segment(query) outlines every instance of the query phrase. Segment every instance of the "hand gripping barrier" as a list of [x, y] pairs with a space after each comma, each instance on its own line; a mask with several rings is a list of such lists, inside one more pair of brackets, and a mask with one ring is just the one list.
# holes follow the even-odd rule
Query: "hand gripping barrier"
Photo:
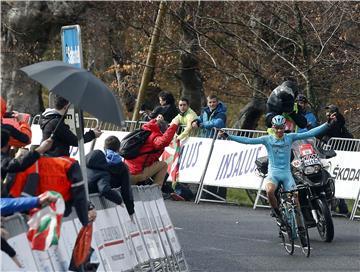
[[[93, 234], [91, 246], [94, 250], [91, 256], [91, 263], [99, 263], [97, 271], [189, 271], [185, 258], [169, 216], [160, 190], [157, 185], [140, 187], [133, 186], [135, 213], [131, 219], [123, 205], [117, 205], [95, 194], [89, 196], [97, 211], [97, 218], [93, 226]], [[73, 214], [63, 220], [59, 244], [46, 251], [36, 251], [31, 249], [26, 237], [27, 225], [22, 215], [18, 214], [8, 217], [4, 221], [4, 226], [9, 232], [9, 244], [18, 252], [17, 257], [24, 268], [20, 268], [2, 251], [1, 271], [68, 271], [74, 245], [78, 233], [81, 227], [79, 220]]]

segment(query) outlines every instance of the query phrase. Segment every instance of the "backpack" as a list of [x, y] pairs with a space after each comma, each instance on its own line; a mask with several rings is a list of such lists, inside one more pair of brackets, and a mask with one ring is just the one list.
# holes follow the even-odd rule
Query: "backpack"
[[158, 152], [158, 150], [154, 150], [140, 153], [139, 151], [151, 133], [151, 131], [140, 129], [138, 129], [131, 132], [125, 136], [122, 140], [120, 144], [119, 154], [125, 159], [133, 159], [143, 154], [147, 154], [154, 153]]

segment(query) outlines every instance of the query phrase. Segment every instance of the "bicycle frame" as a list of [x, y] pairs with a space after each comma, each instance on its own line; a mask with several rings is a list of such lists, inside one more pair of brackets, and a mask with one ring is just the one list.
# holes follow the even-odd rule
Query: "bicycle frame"
[[[285, 224], [285, 230], [280, 225], [280, 235], [283, 241], [283, 244], [288, 254], [292, 255], [294, 251], [294, 241], [298, 239], [302, 240], [301, 243], [302, 252], [304, 253], [307, 258], [310, 254], [310, 244], [309, 240], [308, 231], [301, 213], [300, 204], [298, 204], [298, 194], [299, 190], [306, 189], [306, 186], [298, 186], [295, 190], [287, 191], [283, 191], [282, 186], [279, 190], [279, 209], [282, 215], [282, 218]], [[304, 241], [306, 243], [303, 245]]]

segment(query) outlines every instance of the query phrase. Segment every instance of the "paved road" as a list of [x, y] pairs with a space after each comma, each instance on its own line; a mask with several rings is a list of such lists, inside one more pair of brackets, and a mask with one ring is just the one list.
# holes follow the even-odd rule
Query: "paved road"
[[201, 203], [197, 205], [187, 202], [166, 201], [167, 208], [174, 224], [181, 244], [191, 271], [227, 272], [246, 271], [360, 271], [360, 222], [341, 218], [334, 218], [335, 232], [335, 240], [331, 243], [325, 243], [321, 241], [317, 232], [314, 228], [309, 231], [312, 250], [310, 258], [306, 258], [297, 248], [293, 256], [287, 255], [277, 236], [277, 230], [274, 219], [269, 216], [269, 210], [265, 209], [252, 210], [251, 208], [227, 205], [222, 205], [210, 203]]

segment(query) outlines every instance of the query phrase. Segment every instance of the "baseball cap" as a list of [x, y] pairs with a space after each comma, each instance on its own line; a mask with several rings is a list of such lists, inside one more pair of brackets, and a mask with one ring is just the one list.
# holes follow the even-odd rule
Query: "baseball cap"
[[330, 111], [328, 112], [335, 113], [333, 112], [338, 112], [338, 107], [332, 104], [329, 105], [324, 108]]

